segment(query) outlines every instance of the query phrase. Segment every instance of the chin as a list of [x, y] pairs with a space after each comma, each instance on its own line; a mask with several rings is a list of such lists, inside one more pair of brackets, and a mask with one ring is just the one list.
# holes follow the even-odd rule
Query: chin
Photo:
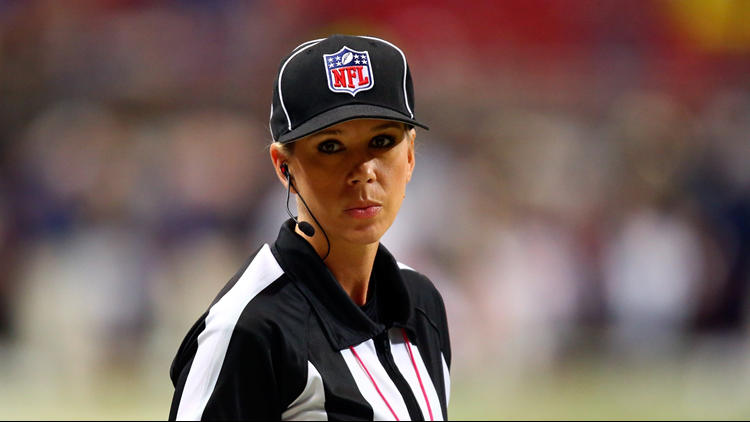
[[353, 243], [365, 245], [379, 242], [389, 227], [391, 225], [386, 225], [382, 222], [373, 222], [366, 224], [360, 224], [350, 229], [346, 237]]

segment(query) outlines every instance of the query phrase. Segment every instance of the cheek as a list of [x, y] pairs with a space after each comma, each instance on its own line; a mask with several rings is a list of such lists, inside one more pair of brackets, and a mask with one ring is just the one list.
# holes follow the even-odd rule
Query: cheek
[[406, 160], [402, 160], [397, 163], [392, 164], [383, 169], [383, 180], [382, 184], [389, 196], [395, 198], [402, 198], [409, 178], [409, 167]]
[[298, 171], [298, 175], [295, 185], [299, 187], [300, 192], [304, 200], [316, 215], [322, 214], [327, 205], [335, 202], [335, 192], [339, 192], [340, 188], [335, 188], [330, 173], [325, 171], [320, 170], [311, 166], [307, 166], [304, 171]]
[[310, 176], [311, 180], [310, 189], [314, 192], [315, 200], [319, 205], [324, 206], [331, 204], [335, 204], [339, 196], [342, 195], [344, 183], [342, 181], [344, 177], [335, 177], [328, 172], [322, 172], [319, 174]]

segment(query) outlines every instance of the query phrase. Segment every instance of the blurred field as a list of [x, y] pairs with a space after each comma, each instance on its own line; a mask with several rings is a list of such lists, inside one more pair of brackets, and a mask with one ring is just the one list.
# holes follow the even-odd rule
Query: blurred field
[[701, 364], [667, 361], [647, 364], [615, 366], [601, 362], [586, 361], [574, 363], [554, 374], [547, 373], [529, 377], [519, 384], [504, 383], [501, 379], [465, 381], [455, 385], [455, 395], [452, 407], [452, 418], [459, 420], [710, 420], [747, 420], [750, 415], [750, 405], [747, 400], [750, 391], [746, 375], [744, 379], [735, 371], [739, 369], [747, 373], [747, 367], [741, 368], [734, 362], [705, 362]]
[[[591, 357], [561, 364], [556, 370], [507, 376], [498, 368], [481, 377], [458, 377], [454, 382], [450, 418], [455, 420], [747, 420], [750, 416], [750, 359], [726, 352], [721, 359], [699, 353], [681, 358], [659, 359], [626, 363]], [[164, 370], [147, 373], [120, 372], [111, 370], [101, 376], [94, 393], [84, 398], [66, 395], [64, 385], [41, 385], [38, 381], [16, 378], [5, 373], [0, 381], [0, 420], [166, 420], [172, 391]]]
[[237, 1], [167, 0], [0, 0], [0, 419], [166, 419], [171, 399], [169, 364], [184, 334], [246, 258], [263, 243], [272, 242], [285, 218], [285, 193], [268, 160], [268, 112], [279, 61], [300, 43], [334, 33], [367, 34], [394, 41], [407, 54], [416, 90], [416, 114], [432, 128], [418, 133], [417, 167], [398, 219], [382, 241], [398, 259], [430, 277], [444, 295], [452, 331], [454, 366], [452, 419], [750, 419], [750, 80], [750, 0], [634, 0], [628, 1], [474, 0], [469, 7], [455, 0], [371, 0], [366, 7], [346, 7], [334, 0]]

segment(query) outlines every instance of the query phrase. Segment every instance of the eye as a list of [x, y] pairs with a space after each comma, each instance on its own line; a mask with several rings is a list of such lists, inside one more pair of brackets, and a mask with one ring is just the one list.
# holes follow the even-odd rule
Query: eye
[[331, 140], [327, 140], [318, 145], [319, 152], [330, 155], [335, 154], [341, 151], [343, 147], [339, 141]]
[[371, 146], [375, 148], [385, 149], [389, 148], [395, 144], [395, 137], [388, 135], [379, 135], [371, 140]]

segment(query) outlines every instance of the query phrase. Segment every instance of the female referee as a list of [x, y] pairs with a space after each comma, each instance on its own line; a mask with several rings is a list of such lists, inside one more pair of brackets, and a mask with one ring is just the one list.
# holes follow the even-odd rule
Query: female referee
[[277, 175], [287, 190], [287, 212], [290, 192], [295, 192], [300, 215], [285, 222], [275, 243], [261, 247], [234, 276], [186, 336], [172, 365], [171, 377], [176, 389], [169, 418], [176, 420], [446, 420], [449, 399], [451, 351], [445, 308], [440, 294], [426, 277], [398, 262], [379, 241], [397, 216], [415, 165], [415, 126], [428, 129], [414, 118], [414, 97], [410, 71], [403, 52], [391, 43], [376, 38], [336, 35], [302, 44], [281, 62], [274, 89], [270, 126], [274, 141], [269, 150]]

